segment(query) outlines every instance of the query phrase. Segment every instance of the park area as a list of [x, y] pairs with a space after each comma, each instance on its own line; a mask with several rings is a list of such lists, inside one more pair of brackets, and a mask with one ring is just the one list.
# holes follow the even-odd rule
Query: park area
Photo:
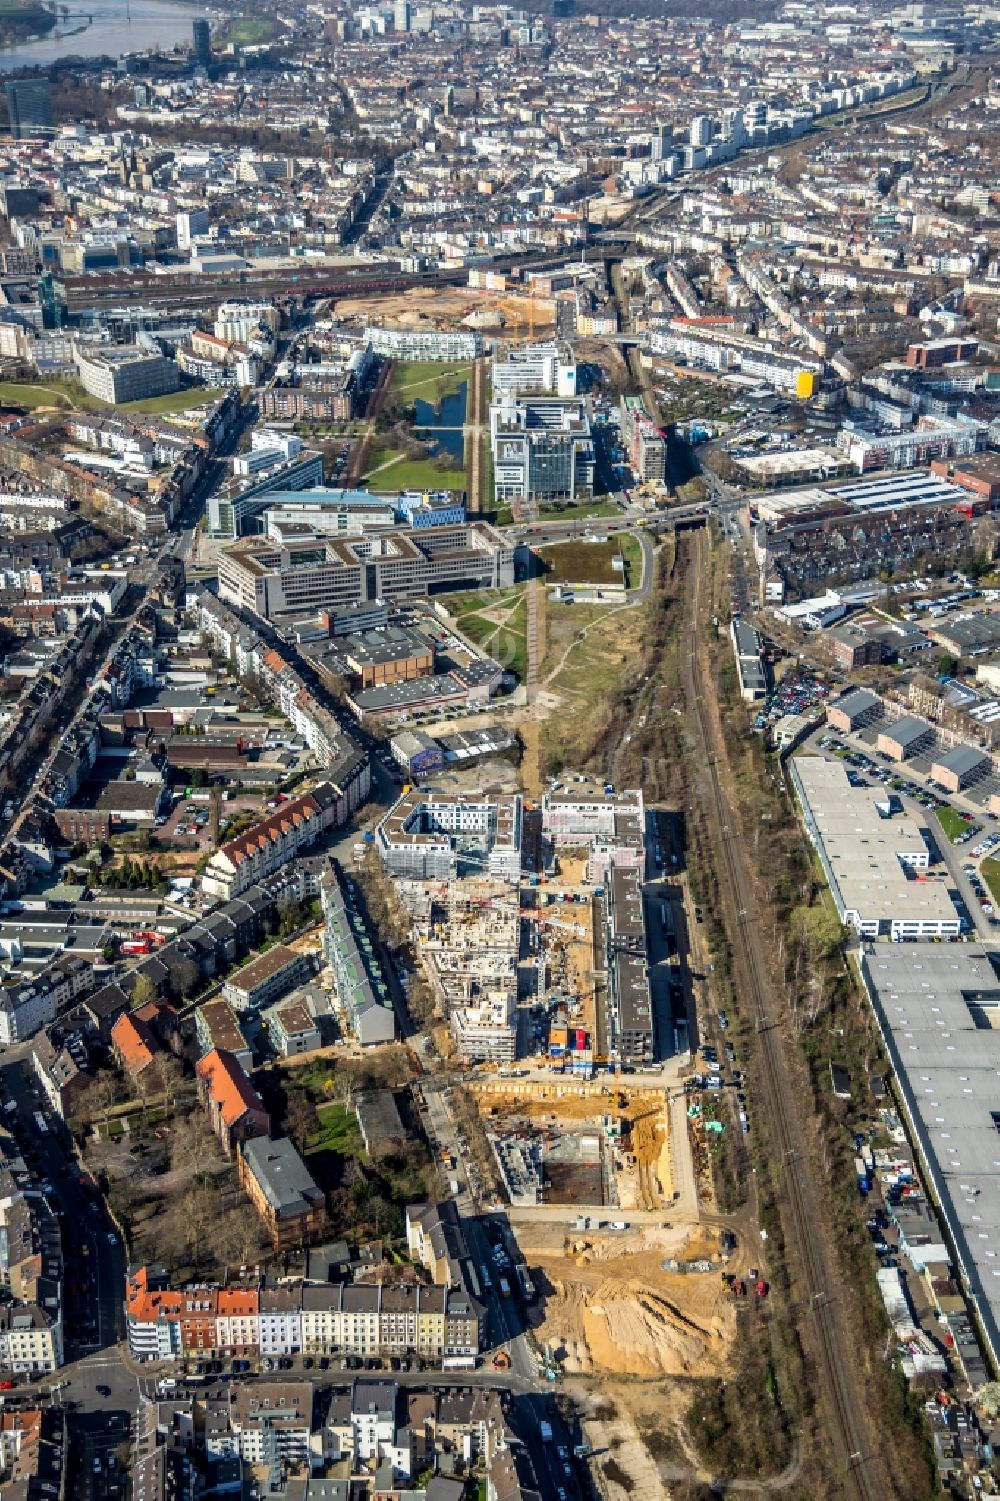
[[364, 483], [375, 493], [395, 493], [406, 490], [449, 490], [464, 491], [466, 484], [465, 468], [456, 468], [446, 459], [440, 461], [435, 457], [409, 458], [402, 450], [375, 446], [369, 457], [369, 465], [363, 477]]
[[463, 383], [467, 383], [471, 380], [472, 367], [469, 361], [444, 362], [440, 361], [395, 361], [390, 379], [390, 390], [408, 402], [418, 399], [433, 402], [458, 392]]
[[481, 590], [451, 595], [447, 602], [449, 611], [456, 620], [460, 631], [475, 645], [516, 674], [521, 682], [527, 676], [527, 600], [522, 586], [507, 590]]
[[[108, 405], [87, 392], [79, 382], [71, 378], [47, 378], [36, 382], [0, 382], [0, 407], [16, 408], [28, 411], [43, 410], [113, 410]], [[179, 413], [207, 405], [214, 405], [224, 393], [217, 389], [193, 387], [121, 405], [114, 409], [127, 413], [163, 414]]]

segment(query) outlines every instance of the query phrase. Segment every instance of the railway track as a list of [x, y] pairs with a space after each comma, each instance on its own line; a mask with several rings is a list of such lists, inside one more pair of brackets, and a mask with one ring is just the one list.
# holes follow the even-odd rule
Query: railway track
[[723, 786], [705, 697], [710, 685], [699, 658], [704, 535], [695, 534], [690, 545], [693, 586], [688, 592], [684, 626], [688, 646], [681, 663], [684, 691], [696, 733], [717, 827], [709, 830], [718, 855], [717, 874], [725, 909], [732, 915], [728, 925], [738, 975], [742, 971], [746, 1002], [753, 1016], [758, 1037], [764, 1095], [761, 1103], [768, 1112], [769, 1128], [781, 1162], [781, 1182], [787, 1204], [786, 1236], [799, 1255], [806, 1285], [813, 1342], [829, 1418], [830, 1435], [843, 1467], [844, 1494], [860, 1501], [882, 1501], [893, 1493], [884, 1475], [881, 1456], [872, 1450], [862, 1394], [855, 1376], [856, 1357], [842, 1323], [831, 1262], [822, 1227], [817, 1196], [805, 1148], [805, 1133], [791, 1101], [790, 1080], [759, 940], [751, 877], [745, 862], [737, 820]]

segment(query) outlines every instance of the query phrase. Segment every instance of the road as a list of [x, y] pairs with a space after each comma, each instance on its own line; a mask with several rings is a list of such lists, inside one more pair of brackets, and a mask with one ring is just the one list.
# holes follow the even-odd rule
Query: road
[[833, 1453], [842, 1469], [842, 1495], [877, 1501], [890, 1494], [881, 1455], [872, 1443], [864, 1398], [838, 1294], [838, 1278], [831, 1249], [827, 1244], [818, 1188], [807, 1150], [807, 1129], [792, 1081], [757, 919], [753, 877], [740, 833], [738, 812], [731, 807], [722, 780], [717, 738], [708, 706], [715, 687], [701, 643], [707, 638], [703, 600], [704, 552], [702, 536], [692, 539], [687, 568], [688, 585], [684, 629], [687, 647], [682, 656], [682, 676], [690, 729], [695, 741], [693, 764], [705, 768], [693, 791], [703, 802], [719, 888], [720, 905], [733, 951], [735, 974], [742, 979], [742, 1000], [756, 1029], [760, 1074], [759, 1114], [767, 1114], [775, 1158], [783, 1165], [779, 1202], [786, 1245], [799, 1266], [810, 1315], [800, 1332], [817, 1362], [817, 1415], [826, 1425]]
[[49, 1201], [60, 1220], [64, 1261], [66, 1359], [71, 1362], [117, 1340], [122, 1322], [121, 1302], [125, 1275], [125, 1251], [98, 1193], [80, 1182], [80, 1174], [64, 1126], [44, 1108], [51, 1125], [44, 1135], [34, 1127], [33, 1114], [42, 1108], [42, 1096], [34, 1088], [30, 1069], [30, 1044], [6, 1051], [0, 1070], [0, 1092], [18, 1108], [13, 1120], [13, 1131], [38, 1180], [51, 1182]]

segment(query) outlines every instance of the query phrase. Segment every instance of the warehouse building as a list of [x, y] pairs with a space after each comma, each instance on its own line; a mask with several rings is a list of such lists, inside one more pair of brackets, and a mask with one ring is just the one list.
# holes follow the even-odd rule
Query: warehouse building
[[1000, 980], [990, 956], [979, 946], [864, 946], [860, 958], [861, 973], [892, 1065], [910, 1132], [921, 1157], [925, 1178], [941, 1216], [954, 1257], [954, 1272], [976, 1318], [994, 1368], [1000, 1361], [1000, 1155], [997, 1148], [997, 1079], [1000, 1074]]
[[931, 779], [948, 792], [956, 793], [989, 775], [992, 769], [992, 757], [974, 746], [958, 745], [932, 763]]
[[878, 733], [876, 748], [879, 753], [897, 762], [903, 762], [926, 750], [933, 744], [935, 731], [931, 725], [915, 716], [905, 716]]
[[792, 782], [800, 804], [806, 831], [819, 857], [841, 921], [867, 938], [888, 937], [895, 942], [919, 937], [940, 938], [959, 936], [962, 923], [943, 883], [914, 880], [914, 873], [929, 868], [929, 833], [908, 814], [891, 814], [883, 791], [853, 786], [841, 761], [801, 755], [789, 762]]
[[851, 689], [827, 706], [826, 718], [830, 728], [842, 733], [852, 733], [872, 723], [883, 716], [883, 705], [880, 697], [866, 689]]
[[760, 648], [760, 639], [755, 629], [737, 616], [731, 621], [731, 635], [736, 660], [741, 696], [746, 702], [753, 702], [767, 697], [767, 678]]

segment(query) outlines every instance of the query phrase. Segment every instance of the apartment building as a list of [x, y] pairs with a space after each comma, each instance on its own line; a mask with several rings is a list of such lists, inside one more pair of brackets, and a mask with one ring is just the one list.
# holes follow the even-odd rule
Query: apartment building
[[326, 611], [336, 614], [375, 601], [469, 589], [510, 587], [514, 581], [514, 546], [486, 522], [470, 522], [461, 526], [416, 527], [349, 539], [335, 539], [314, 534], [280, 546], [252, 539], [225, 551], [219, 559], [219, 595], [225, 601], [270, 620], [286, 614]]
[[647, 962], [647, 947], [642, 874], [634, 869], [622, 869], [612, 866], [606, 879], [605, 890], [607, 972], [608, 976], [607, 1012], [610, 1047], [624, 1062], [639, 1066], [652, 1060], [654, 1047], [653, 1006]]
[[419, 879], [454, 879], [466, 864], [484, 865], [489, 875], [515, 884], [519, 880], [521, 868], [522, 804], [520, 796], [453, 796], [417, 788], [403, 795], [380, 823], [376, 832], [376, 847], [387, 870], [393, 875]]
[[375, 354], [408, 361], [471, 361], [483, 354], [483, 339], [481, 333], [430, 329], [422, 330], [400, 330], [369, 326], [363, 336]]
[[620, 404], [620, 430], [623, 444], [635, 479], [640, 483], [664, 483], [666, 474], [666, 438], [660, 429], [647, 417], [640, 398], [624, 397]]
[[267, 1135], [269, 1128], [269, 1119], [263, 1105], [250, 1080], [232, 1055], [214, 1050], [200, 1059], [196, 1067], [200, 1098], [208, 1112], [212, 1127], [228, 1156], [233, 1157], [237, 1146], [254, 1137]]
[[593, 493], [595, 462], [593, 439], [585, 402], [581, 399], [515, 395], [504, 391], [490, 407], [490, 424], [496, 501], [501, 502], [534, 502], [585, 498]]
[[244, 1141], [237, 1154], [238, 1177], [241, 1186], [268, 1229], [275, 1250], [282, 1252], [304, 1246], [321, 1225], [325, 1198], [292, 1142], [286, 1138], [274, 1140], [266, 1135]]
[[56, 1298], [56, 1313], [36, 1303], [20, 1303], [0, 1307], [0, 1368], [20, 1375], [37, 1376], [56, 1372], [63, 1363], [63, 1341], [61, 1316]]
[[308, 793], [285, 803], [276, 811], [244, 833], [223, 843], [211, 858], [202, 876], [202, 889], [208, 895], [228, 902], [255, 883], [281, 868], [301, 850], [309, 846], [335, 822], [336, 803], [331, 785], [323, 783]]
[[812, 396], [820, 386], [824, 370], [823, 361], [786, 352], [769, 342], [736, 332], [727, 320], [697, 319], [678, 318], [654, 330], [649, 341], [653, 354], [680, 356], [693, 364], [721, 374], [737, 373], [765, 382], [775, 389], [803, 398]]
[[645, 872], [645, 810], [641, 789], [631, 789], [618, 792], [603, 792], [593, 788], [568, 786], [565, 790], [554, 788], [544, 795], [542, 801], [542, 833], [553, 848], [561, 846], [588, 850], [587, 879], [596, 884], [602, 883], [612, 865], [620, 869], [634, 869], [641, 873]]
[[7, 1047], [29, 1039], [53, 1020], [74, 1001], [87, 995], [96, 987], [96, 977], [93, 965], [73, 955], [64, 954], [41, 974], [0, 989], [0, 1046]]
[[384, 973], [373, 936], [338, 863], [332, 859], [321, 883], [321, 900], [325, 923], [323, 951], [336, 979], [338, 1001], [343, 1010], [346, 1023], [361, 1048], [393, 1041], [396, 1034], [396, 1022], [390, 989]]
[[290, 990], [307, 980], [313, 972], [310, 955], [278, 943], [264, 953], [257, 956], [227, 979], [223, 988], [223, 996], [240, 1014], [260, 1011], [285, 995]]
[[171, 1291], [162, 1268], [142, 1267], [129, 1276], [125, 1300], [126, 1328], [130, 1351], [137, 1360], [146, 1361], [235, 1354], [272, 1359], [298, 1354], [319, 1355], [346, 1354], [363, 1358], [416, 1357], [438, 1365], [448, 1358], [474, 1358], [483, 1348], [486, 1311], [476, 1298], [460, 1287], [370, 1282], [241, 1284], [226, 1289], [210, 1283]]
[[908, 469], [942, 460], [973, 455], [985, 445], [987, 429], [985, 424], [961, 418], [952, 420], [924, 415], [914, 427], [903, 431], [856, 431], [847, 425], [838, 435], [837, 442], [859, 473], [875, 470], [894, 469]]
[[74, 345], [74, 361], [80, 381], [88, 393], [111, 405], [150, 398], [176, 391], [180, 385], [180, 375], [176, 362], [162, 355], [152, 354], [133, 345], [122, 348], [110, 346], [84, 350], [80, 345]]

